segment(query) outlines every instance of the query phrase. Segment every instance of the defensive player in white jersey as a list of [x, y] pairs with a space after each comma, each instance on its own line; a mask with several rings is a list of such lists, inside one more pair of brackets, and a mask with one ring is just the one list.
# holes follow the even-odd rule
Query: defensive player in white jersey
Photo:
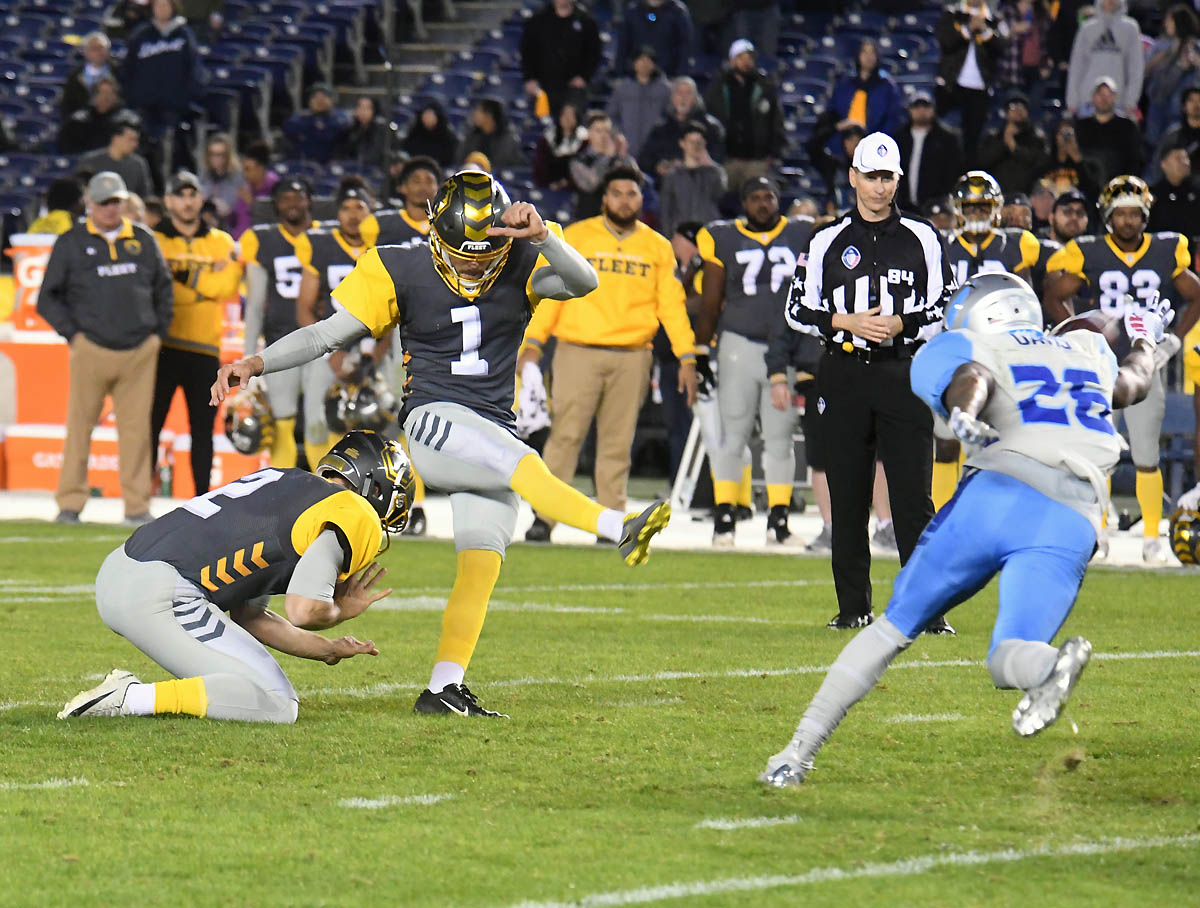
[[971, 453], [965, 476], [952, 499], [930, 522], [897, 580], [886, 613], [856, 636], [839, 655], [784, 750], [770, 758], [760, 780], [776, 787], [802, 784], [819, 750], [851, 707], [874, 687], [889, 664], [934, 619], [975, 594], [999, 571], [999, 607], [986, 663], [996, 687], [1025, 691], [1013, 715], [1014, 732], [1031, 736], [1055, 721], [1091, 654], [1091, 644], [1082, 637], [1071, 637], [1058, 648], [1049, 645], [1070, 612], [1097, 540], [1101, 511], [1107, 503], [1106, 475], [1118, 461], [1119, 445], [1110, 410], [1139, 401], [1151, 386], [1156, 341], [1161, 339], [1167, 303], [1128, 309], [1124, 322], [1133, 347], [1120, 367], [1102, 334], [1077, 330], [1058, 336], [1043, 334], [1040, 301], [1024, 281], [1006, 272], [973, 276], [953, 297], [945, 313], [946, 332], [935, 337], [915, 357], [910, 374], [914, 392], [946, 420]]

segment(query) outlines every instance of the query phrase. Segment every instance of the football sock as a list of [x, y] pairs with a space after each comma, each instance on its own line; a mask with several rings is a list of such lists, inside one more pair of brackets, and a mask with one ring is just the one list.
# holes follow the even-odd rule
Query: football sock
[[483, 626], [489, 600], [500, 571], [502, 559], [499, 553], [480, 549], [467, 549], [458, 553], [456, 578], [443, 615], [442, 630], [435, 662], [453, 662], [466, 670]]
[[539, 455], [531, 453], [522, 458], [510, 478], [511, 488], [532, 506], [537, 515], [548, 522], [559, 522], [618, 541], [620, 536], [614, 537], [599, 532], [599, 519], [605, 508], [553, 475]]
[[737, 492], [736, 505], [747, 507], [752, 507], [752, 465], [746, 464], [743, 469]]
[[1143, 534], [1145, 538], [1158, 538], [1162, 513], [1163, 481], [1161, 470], [1156, 469], [1151, 472], [1145, 472], [1139, 469], [1136, 473], [1135, 494], [1142, 513], [1143, 525]]
[[780, 483], [767, 485], [768, 506], [772, 508], [778, 506], [786, 507], [790, 504], [793, 488], [791, 483]]
[[1029, 690], [1044, 682], [1053, 670], [1057, 657], [1057, 649], [1047, 643], [1014, 639], [1006, 639], [999, 642], [987, 659], [987, 665], [996, 688]]
[[960, 467], [957, 461], [945, 463], [935, 461], [933, 466], [931, 496], [936, 511], [941, 509], [954, 494], [959, 480]]
[[433, 693], [438, 693], [451, 684], [461, 684], [465, 677], [465, 670], [464, 666], [448, 661], [438, 661], [434, 666], [428, 688]]
[[739, 493], [740, 482], [731, 480], [714, 480], [713, 486], [714, 502], [719, 505], [724, 504], [734, 505], [737, 502]]
[[134, 683], [129, 685], [126, 691], [125, 698], [121, 706], [121, 712], [126, 715], [145, 716], [154, 715], [155, 695], [155, 683]]
[[154, 683], [154, 714], [183, 714], [201, 717], [207, 715], [208, 701], [204, 679], [199, 677]]
[[607, 509], [601, 513], [597, 523], [597, 535], [615, 542], [620, 542], [624, 534], [624, 522], [626, 515], [619, 511]]
[[811, 761], [851, 707], [871, 691], [893, 659], [912, 643], [884, 615], [858, 633], [844, 648], [831, 667], [825, 679], [803, 716], [792, 740], [792, 745], [799, 753], [802, 759]]
[[414, 478], [414, 484], [413, 505], [423, 505], [425, 498], [426, 491], [424, 482], [414, 468], [413, 474]]
[[271, 447], [269, 462], [271, 467], [286, 469], [296, 467], [298, 453], [294, 435], [295, 429], [295, 417], [276, 419], [274, 425], [274, 442]]
[[892, 525], [893, 521], [890, 517], [886, 519], [881, 519], [877, 520], [876, 528], [876, 532], [882, 532]]

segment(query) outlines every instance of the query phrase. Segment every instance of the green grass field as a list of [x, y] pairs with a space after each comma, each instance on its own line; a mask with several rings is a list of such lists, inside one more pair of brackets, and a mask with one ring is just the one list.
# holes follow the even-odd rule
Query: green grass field
[[[919, 640], [838, 730], [802, 789], [769, 792], [755, 781], [768, 755], [780, 749], [846, 637], [824, 629], [834, 602], [826, 561], [790, 557], [657, 553], [643, 569], [625, 569], [611, 549], [513, 546], [468, 679], [484, 704], [512, 714], [510, 722], [416, 717], [411, 704], [427, 679], [455, 559], [449, 543], [405, 540], [385, 554], [395, 594], [344, 629], [375, 640], [382, 654], [333, 666], [279, 657], [302, 697], [296, 726], [268, 727], [185, 719], [55, 720], [63, 702], [116, 665], [158, 681], [162, 670], [101, 625], [90, 587], [102, 558], [124, 538], [115, 528], [0, 525], [0, 614], [5, 654], [0, 683], [0, 903], [19, 905], [359, 905], [452, 906], [682, 904], [713, 905], [1039, 905], [1196, 904], [1200, 896], [1200, 776], [1196, 573], [1093, 570], [1067, 631], [1088, 635], [1100, 655], [1085, 674], [1062, 721], [1035, 739], [1017, 740], [1008, 722], [1018, 694], [994, 691], [983, 663], [996, 602], [994, 586], [951, 616], [960, 636]], [[885, 600], [897, 565], [875, 565], [876, 599]]]

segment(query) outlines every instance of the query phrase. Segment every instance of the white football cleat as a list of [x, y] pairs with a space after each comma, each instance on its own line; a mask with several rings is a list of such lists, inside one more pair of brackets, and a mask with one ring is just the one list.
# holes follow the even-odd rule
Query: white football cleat
[[1148, 565], [1159, 566], [1164, 565], [1168, 562], [1167, 554], [1167, 550], [1163, 539], [1159, 537], [1144, 538], [1142, 553], [1143, 562]]
[[80, 693], [70, 700], [57, 715], [58, 719], [86, 716], [107, 717], [123, 715], [122, 708], [128, 687], [132, 684], [141, 682], [132, 673], [114, 668], [96, 687]]
[[1091, 560], [1102, 560], [1107, 559], [1109, 552], [1109, 534], [1107, 528], [1101, 528], [1097, 536], [1096, 549]]
[[780, 788], [801, 785], [814, 764], [812, 760], [803, 760], [790, 743], [785, 749], [769, 758], [765, 771], [758, 777], [759, 781], [771, 787]]
[[1055, 722], [1091, 656], [1093, 646], [1085, 638], [1079, 636], [1068, 639], [1059, 649], [1054, 668], [1046, 681], [1027, 692], [1013, 712], [1013, 729], [1018, 735], [1026, 737], [1034, 735]]

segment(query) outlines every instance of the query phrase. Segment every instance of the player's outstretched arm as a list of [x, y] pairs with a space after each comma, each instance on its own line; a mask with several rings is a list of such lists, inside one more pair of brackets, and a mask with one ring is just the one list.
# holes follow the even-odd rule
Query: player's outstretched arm
[[1085, 283], [1077, 276], [1065, 271], [1059, 271], [1047, 276], [1044, 286], [1043, 297], [1043, 312], [1046, 323], [1050, 325], [1057, 325], [1074, 314], [1073, 309], [1069, 302]]
[[262, 606], [250, 604], [229, 610], [231, 618], [264, 645], [281, 652], [301, 658], [323, 661], [330, 665], [359, 654], [378, 655], [378, 651], [372, 641], [360, 641], [351, 636], [329, 639], [294, 626], [285, 618]]

